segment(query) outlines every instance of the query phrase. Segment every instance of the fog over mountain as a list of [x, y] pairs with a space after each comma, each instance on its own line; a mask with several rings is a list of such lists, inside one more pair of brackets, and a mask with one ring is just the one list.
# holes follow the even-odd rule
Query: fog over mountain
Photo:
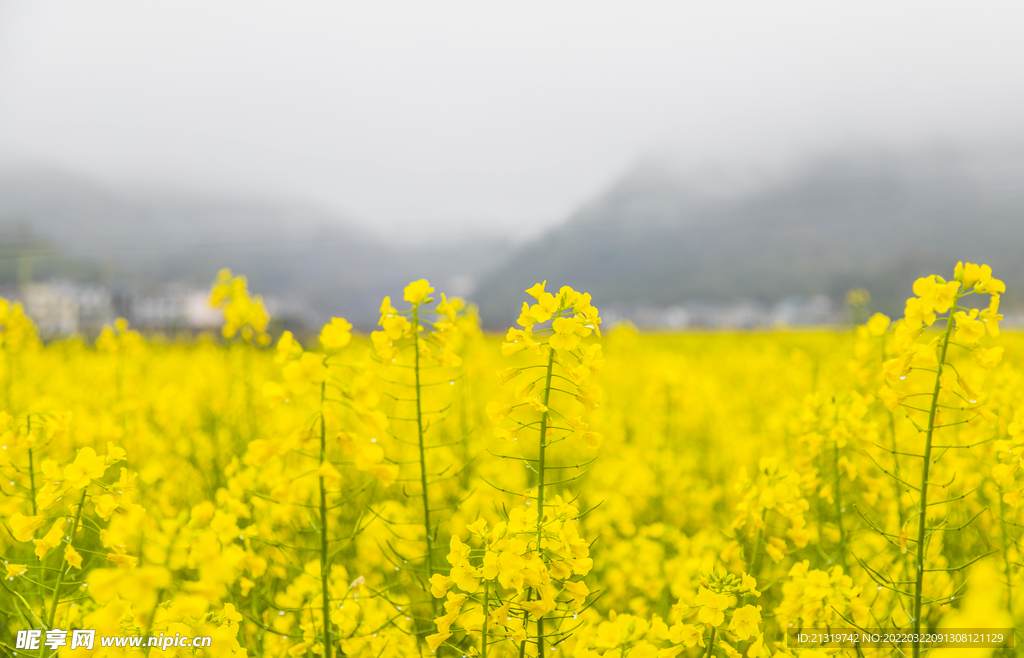
[[392, 246], [380, 237], [316, 207], [296, 202], [220, 198], [165, 191], [114, 191], [69, 174], [38, 168], [0, 172], [0, 283], [12, 284], [26, 274], [16, 266], [30, 260], [32, 280], [63, 278], [110, 285], [152, 286], [177, 281], [200, 287], [208, 286], [219, 269], [226, 266], [249, 277], [253, 291], [276, 297], [310, 322], [318, 322], [333, 315], [343, 315], [364, 326], [375, 322], [381, 297], [398, 291], [413, 278], [428, 277], [439, 285], [465, 295], [488, 268], [497, 265], [496, 255], [509, 251], [503, 239], [471, 238], [454, 250], [431, 245], [422, 249]]
[[628, 318], [641, 307], [669, 307], [691, 303], [730, 304], [744, 299], [772, 303], [789, 296], [825, 295], [839, 301], [850, 288], [865, 287], [873, 294], [876, 308], [898, 313], [916, 275], [950, 271], [957, 258], [988, 262], [1008, 284], [1007, 307], [1020, 303], [1024, 282], [1024, 156], [967, 157], [945, 151], [912, 156], [866, 155], [816, 158], [788, 171], [746, 180], [683, 173], [664, 163], [646, 162], [542, 237], [519, 245], [498, 237], [447, 235], [422, 247], [398, 246], [336, 215], [299, 202], [220, 198], [165, 191], [112, 190], [71, 175], [41, 168], [0, 171], [0, 284], [26, 278], [25, 263], [30, 261], [32, 280], [67, 278], [111, 285], [147, 286], [175, 280], [204, 288], [222, 266], [248, 275], [254, 290], [288, 301], [288, 307], [311, 322], [340, 314], [365, 327], [373, 325], [381, 297], [396, 294], [411, 279], [426, 277], [441, 291], [466, 295], [479, 304], [486, 325], [499, 327], [513, 320], [527, 288], [539, 279], [591, 292], [600, 305]]
[[972, 159], [944, 152], [908, 158], [889, 156], [832, 157], [812, 160], [792, 171], [752, 186], [712, 191], [657, 166], [640, 167], [545, 236], [525, 246], [484, 281], [477, 293], [486, 318], [511, 320], [522, 290], [539, 278], [589, 291], [606, 306], [638, 305], [669, 306], [689, 301], [725, 302], [749, 299], [771, 302], [790, 295], [824, 294], [838, 300], [851, 288], [864, 287], [873, 293], [876, 306], [890, 312], [900, 312], [914, 276], [950, 272], [957, 258], [990, 263], [1010, 287], [1007, 302], [1019, 301], [1024, 284], [1024, 159], [1011, 156]]

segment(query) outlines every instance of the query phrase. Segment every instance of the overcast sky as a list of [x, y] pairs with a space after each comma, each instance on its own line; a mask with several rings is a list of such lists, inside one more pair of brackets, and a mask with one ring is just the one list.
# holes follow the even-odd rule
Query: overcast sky
[[697, 169], [709, 163], [730, 167], [765, 166], [824, 151], [851, 148], [915, 148], [941, 142], [970, 147], [1020, 139], [1024, 112], [1024, 3], [908, 2], [490, 2], [323, 2], [203, 1], [146, 2], [0, 1], [0, 162], [50, 164], [113, 185], [146, 185], [309, 200], [384, 231], [413, 235], [425, 226], [469, 224], [527, 235], [558, 222], [645, 157], [666, 155]]

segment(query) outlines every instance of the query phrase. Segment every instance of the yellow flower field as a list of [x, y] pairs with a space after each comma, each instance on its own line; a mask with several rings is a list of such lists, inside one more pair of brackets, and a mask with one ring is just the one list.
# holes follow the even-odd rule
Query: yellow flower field
[[[222, 337], [143, 337], [121, 321], [90, 343], [77, 338], [43, 345], [19, 305], [1, 304], [0, 549], [5, 571], [0, 592], [0, 654], [23, 656], [507, 656], [642, 657], [702, 656], [1017, 655], [1012, 648], [930, 648], [928, 643], [819, 649], [793, 635], [813, 629], [888, 629], [908, 634], [954, 629], [1009, 632], [1024, 605], [1021, 557], [1024, 429], [1024, 338], [999, 329], [998, 298], [1004, 287], [986, 266], [968, 264], [915, 282], [902, 320], [876, 315], [854, 331], [649, 334], [600, 324], [600, 300], [550, 281], [524, 291], [522, 315], [507, 335], [484, 335], [472, 308], [418, 280], [382, 302], [379, 330], [362, 337], [338, 317], [307, 341], [266, 333], [269, 317], [242, 277], [221, 272], [210, 300], [226, 313]], [[95, 630], [94, 648], [71, 647], [75, 629]], [[100, 637], [141, 638], [143, 646], [101, 646]], [[209, 647], [168, 639], [209, 637]], [[35, 648], [23, 640], [29, 630], [41, 631]]]

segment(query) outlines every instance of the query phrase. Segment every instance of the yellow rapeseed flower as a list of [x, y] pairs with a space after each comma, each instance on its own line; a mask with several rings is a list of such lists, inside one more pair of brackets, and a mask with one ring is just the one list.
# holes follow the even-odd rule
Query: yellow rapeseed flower
[[434, 288], [430, 286], [429, 282], [423, 278], [412, 282], [405, 287], [403, 296], [404, 300], [414, 305], [418, 305], [424, 302], [430, 293], [434, 292]]

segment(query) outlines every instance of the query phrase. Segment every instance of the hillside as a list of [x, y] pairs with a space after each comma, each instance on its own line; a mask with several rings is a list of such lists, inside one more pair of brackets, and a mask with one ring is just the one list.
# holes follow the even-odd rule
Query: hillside
[[873, 293], [876, 306], [890, 312], [900, 311], [914, 277], [933, 272], [949, 272], [958, 258], [990, 263], [1010, 287], [1007, 303], [1017, 302], [1024, 287], [1024, 185], [1015, 161], [978, 164], [957, 159], [850, 159], [819, 160], [772, 182], [732, 193], [712, 192], [682, 178], [648, 167], [634, 172], [550, 233], [524, 247], [486, 278], [477, 293], [484, 316], [493, 323], [509, 322], [526, 286], [543, 279], [589, 291], [607, 307], [668, 306], [694, 301], [723, 303], [749, 299], [772, 302], [787, 296], [823, 294], [838, 300], [851, 288], [864, 287]]
[[448, 290], [461, 288], [464, 294], [509, 248], [500, 240], [476, 239], [447, 249], [395, 247], [335, 215], [301, 203], [222, 198], [159, 191], [129, 192], [109, 189], [76, 176], [42, 169], [0, 172], [0, 285], [10, 284], [26, 273], [18, 272], [19, 254], [31, 253], [31, 277], [37, 280], [63, 278], [111, 285], [152, 286], [177, 280], [201, 287], [209, 285], [219, 268], [228, 267], [249, 277], [252, 289], [279, 298], [311, 321], [319, 322], [333, 315], [343, 315], [362, 327], [375, 325], [381, 297], [396, 294], [411, 279], [426, 277]]
[[513, 321], [525, 289], [540, 279], [589, 291], [611, 315], [635, 317], [644, 309], [751, 301], [768, 304], [784, 299], [825, 295], [836, 301], [855, 286], [870, 289], [877, 309], [898, 313], [916, 275], [949, 271], [957, 258], [988, 262], [1009, 285], [1005, 307], [1020, 307], [1024, 285], [1024, 159], [976, 160], [948, 157], [888, 158], [845, 158], [821, 160], [756, 184], [717, 186], [655, 166], [640, 167], [540, 239], [515, 248], [500, 239], [456, 239], [446, 246], [398, 247], [324, 210], [299, 203], [230, 199], [164, 192], [117, 192], [80, 178], [47, 170], [0, 172], [0, 286], [26, 277], [24, 253], [32, 252], [30, 275], [36, 280], [65, 278], [111, 285], [145, 287], [176, 280], [204, 288], [224, 265], [249, 276], [253, 289], [281, 299], [310, 322], [342, 314], [364, 328], [374, 325], [381, 297], [396, 293], [410, 280], [426, 276], [441, 290], [472, 296], [489, 327], [500, 327]]

